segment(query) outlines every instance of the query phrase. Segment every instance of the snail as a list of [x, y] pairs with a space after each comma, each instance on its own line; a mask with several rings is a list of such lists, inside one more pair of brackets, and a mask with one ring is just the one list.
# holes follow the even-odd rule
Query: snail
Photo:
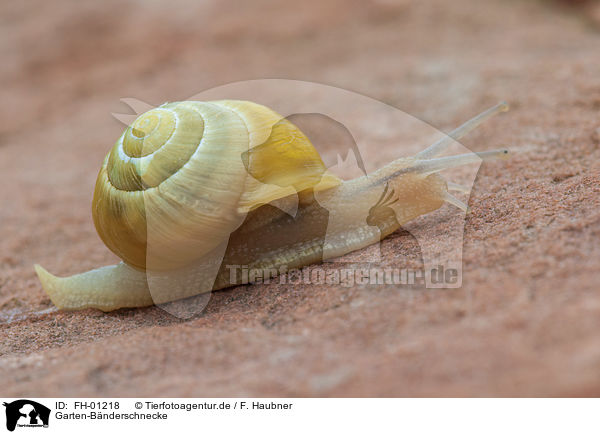
[[[448, 190], [464, 190], [461, 186], [448, 182], [438, 173], [442, 170], [507, 155], [506, 149], [439, 157], [453, 141], [460, 138], [494, 114], [508, 110], [508, 105], [503, 102], [483, 112], [424, 150], [411, 157], [398, 159], [367, 175], [345, 181], [330, 173], [308, 138], [290, 121], [269, 108], [249, 101], [222, 100], [206, 102], [190, 101], [166, 103], [139, 116], [123, 133], [104, 160], [97, 179], [92, 205], [93, 220], [99, 236], [108, 248], [122, 259], [121, 263], [62, 278], [54, 276], [36, 263], [35, 270], [45, 291], [57, 308], [69, 310], [92, 308], [108, 311], [126, 307], [142, 307], [241, 284], [241, 276], [233, 277], [228, 265], [235, 264], [257, 269], [297, 268], [351, 252], [377, 242], [418, 216], [429, 213], [449, 202], [466, 212], [467, 206], [450, 194]], [[158, 291], [149, 289], [149, 278], [163, 282]], [[281, 210], [296, 206], [295, 216]]]

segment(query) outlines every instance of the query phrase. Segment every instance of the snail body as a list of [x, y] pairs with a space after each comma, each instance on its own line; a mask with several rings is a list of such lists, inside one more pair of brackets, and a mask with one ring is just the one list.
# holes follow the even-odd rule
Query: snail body
[[[247, 101], [224, 100], [208, 102], [187, 101], [162, 105], [143, 114], [124, 132], [105, 159], [98, 176], [92, 206], [94, 222], [101, 239], [124, 262], [63, 278], [54, 276], [37, 264], [35, 268], [43, 287], [55, 305], [62, 309], [96, 308], [107, 311], [125, 307], [139, 307], [166, 302], [243, 283], [242, 275], [232, 275], [230, 266], [245, 266], [254, 270], [293, 269], [342, 255], [377, 242], [414, 218], [438, 209], [447, 202], [466, 210], [466, 206], [447, 192], [454, 184], [446, 182], [438, 172], [448, 168], [506, 155], [504, 150], [437, 158], [449, 145], [495, 113], [507, 110], [507, 105], [502, 103], [482, 113], [414, 157], [398, 159], [370, 174], [345, 182], [329, 172], [309, 140], [296, 126], [267, 107]], [[149, 278], [165, 282], [159, 291], [149, 289]], [[296, 208], [295, 215], [282, 210]]]

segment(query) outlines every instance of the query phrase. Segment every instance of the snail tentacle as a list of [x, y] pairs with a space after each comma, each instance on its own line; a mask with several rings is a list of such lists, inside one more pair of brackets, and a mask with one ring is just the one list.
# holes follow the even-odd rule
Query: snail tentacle
[[455, 141], [463, 137], [482, 123], [498, 113], [509, 111], [509, 105], [503, 101], [469, 120], [424, 150], [415, 155], [415, 158], [422, 159], [427, 159], [439, 155], [444, 151]]

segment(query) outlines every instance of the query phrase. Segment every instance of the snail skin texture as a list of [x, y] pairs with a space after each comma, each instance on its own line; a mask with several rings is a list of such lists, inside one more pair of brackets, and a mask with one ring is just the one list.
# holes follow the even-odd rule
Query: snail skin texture
[[[102, 240], [123, 262], [64, 278], [54, 276], [37, 264], [35, 269], [43, 287], [55, 305], [61, 309], [97, 308], [104, 311], [163, 303], [243, 283], [241, 277], [232, 280], [228, 264], [243, 265], [255, 270], [293, 269], [348, 253], [379, 241], [416, 217], [434, 211], [447, 202], [467, 211], [466, 205], [448, 193], [448, 189], [461, 190], [461, 186], [447, 182], [438, 172], [457, 166], [506, 155], [509, 151], [499, 150], [443, 157], [438, 157], [452, 143], [494, 114], [508, 109], [507, 103], [501, 103], [480, 114], [415, 156], [396, 160], [370, 174], [345, 182], [329, 172], [308, 138], [292, 123], [267, 107], [247, 101], [223, 100], [208, 102], [188, 101], [164, 104], [143, 114], [124, 132], [105, 159], [98, 176], [92, 206], [94, 223]], [[281, 210], [294, 205], [298, 208], [293, 216]], [[161, 285], [149, 285], [149, 279], [160, 281]]]

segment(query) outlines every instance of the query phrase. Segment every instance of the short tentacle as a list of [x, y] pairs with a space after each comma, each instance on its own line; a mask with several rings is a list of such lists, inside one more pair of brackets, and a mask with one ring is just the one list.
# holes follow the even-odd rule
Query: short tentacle
[[469, 213], [469, 206], [458, 199], [448, 193], [444, 193], [446, 194], [443, 197], [444, 201], [450, 204], [455, 206], [460, 209], [466, 213]]
[[447, 184], [448, 190], [453, 191], [458, 191], [464, 193], [469, 193], [470, 189], [466, 186], [452, 182], [448, 181], [447, 180]]

